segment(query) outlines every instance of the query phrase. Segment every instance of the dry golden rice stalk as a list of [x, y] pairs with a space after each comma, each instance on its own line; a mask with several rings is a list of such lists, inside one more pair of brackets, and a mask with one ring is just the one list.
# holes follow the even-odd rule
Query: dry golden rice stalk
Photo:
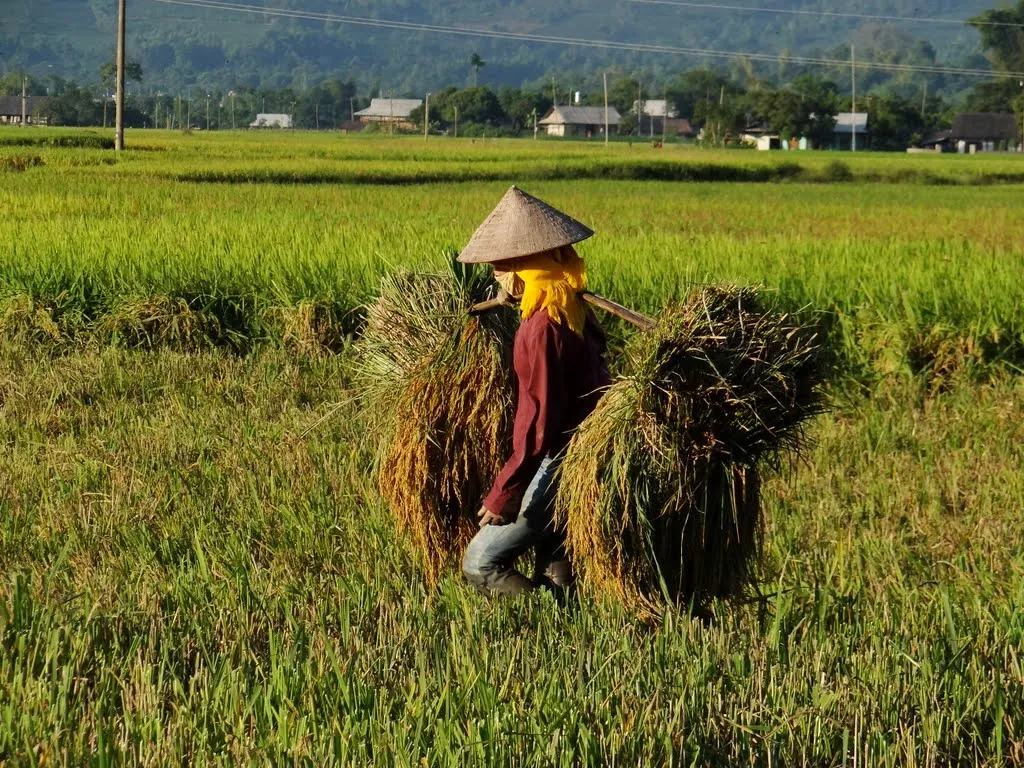
[[630, 369], [612, 386], [575, 434], [562, 465], [558, 507], [571, 553], [585, 580], [598, 590], [612, 594], [643, 614], [655, 615], [666, 605], [704, 604], [709, 598], [734, 596], [750, 585], [760, 545], [759, 469], [776, 465], [783, 453], [800, 449], [805, 421], [822, 410], [823, 367], [816, 336], [789, 316], [763, 310], [752, 290], [708, 288], [697, 291], [686, 304], [666, 311], [654, 332], [638, 334], [627, 349]]
[[510, 440], [512, 419], [511, 346], [515, 325], [511, 311], [493, 312], [481, 317], [469, 317], [468, 308], [482, 297], [489, 281], [481, 274], [461, 272], [434, 274], [403, 272], [383, 278], [379, 298], [368, 308], [366, 329], [358, 347], [364, 399], [377, 445], [378, 486], [400, 526], [411, 533], [421, 553], [428, 584], [435, 584], [446, 566], [455, 561], [475, 530], [475, 516], [485, 492], [504, 461]]

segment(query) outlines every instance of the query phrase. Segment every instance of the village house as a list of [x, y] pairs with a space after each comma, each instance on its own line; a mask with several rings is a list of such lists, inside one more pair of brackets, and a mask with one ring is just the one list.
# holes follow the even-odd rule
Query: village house
[[922, 147], [938, 151], [955, 152], [963, 154], [974, 154], [978, 152], [988, 152], [1007, 149], [1017, 145], [1019, 130], [1014, 114], [1005, 113], [960, 113], [955, 116], [951, 130], [935, 133], [922, 142]]
[[606, 121], [610, 135], [616, 133], [621, 119], [620, 115], [614, 107], [607, 107], [607, 116], [605, 107], [566, 106], [556, 105], [537, 123], [551, 136], [584, 136], [589, 137], [604, 134]]
[[291, 115], [287, 114], [271, 113], [259, 113], [249, 127], [254, 128], [283, 129], [290, 129], [294, 127], [293, 119]]
[[[836, 115], [836, 124], [834, 128], [832, 149], [838, 150], [867, 149], [868, 145], [868, 112], [841, 112]], [[856, 137], [856, 143], [854, 147], [854, 137]]]
[[[23, 106], [22, 97], [18, 96], [0, 96], [0, 124], [17, 125], [22, 125]], [[25, 125], [46, 125], [48, 120], [42, 113], [47, 101], [46, 97], [38, 97], [30, 96], [25, 99], [24, 109], [26, 118]]]
[[679, 117], [677, 111], [664, 99], [657, 100], [651, 99], [642, 102], [634, 101], [634, 113], [641, 115], [639, 132], [641, 136], [647, 134], [652, 136], [664, 134], [681, 137], [693, 137], [695, 132], [689, 119]]
[[412, 112], [423, 105], [423, 100], [417, 99], [373, 98], [369, 106], [362, 110], [355, 112], [355, 117], [363, 124], [383, 124], [404, 130], [411, 130], [416, 128], [410, 117]]
[[[868, 113], [860, 112], [841, 112], [836, 115], [836, 122], [833, 132], [833, 142], [825, 149], [842, 150], [853, 150], [853, 137], [856, 136], [856, 149], [861, 150], [868, 149]], [[766, 124], [747, 127], [741, 137], [742, 142], [755, 146], [759, 150], [807, 150], [812, 148], [810, 140], [806, 137], [792, 138], [784, 140]]]

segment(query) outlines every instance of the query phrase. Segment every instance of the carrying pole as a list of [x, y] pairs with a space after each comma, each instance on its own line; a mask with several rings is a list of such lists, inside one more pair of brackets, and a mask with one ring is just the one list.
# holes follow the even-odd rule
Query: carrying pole
[[[583, 291], [578, 295], [582, 300], [628, 322], [641, 330], [650, 330], [656, 327], [655, 321], [620, 304], [588, 291]], [[478, 303], [471, 307], [470, 314], [478, 314], [512, 304], [518, 301], [502, 290], [497, 298]]]

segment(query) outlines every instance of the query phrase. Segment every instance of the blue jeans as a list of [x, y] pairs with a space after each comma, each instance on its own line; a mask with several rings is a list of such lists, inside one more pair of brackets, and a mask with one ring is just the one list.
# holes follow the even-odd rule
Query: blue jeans
[[[517, 518], [513, 523], [502, 525], [489, 525], [481, 529], [467, 546], [462, 565], [464, 575], [477, 589], [486, 594], [514, 594], [541, 586], [564, 588], [572, 583], [572, 572], [564, 547], [564, 534], [555, 529], [553, 522], [554, 503], [557, 490], [556, 477], [558, 462], [550, 457], [546, 457], [525, 492]], [[531, 581], [513, 568], [516, 560], [532, 548], [536, 551], [535, 575]]]

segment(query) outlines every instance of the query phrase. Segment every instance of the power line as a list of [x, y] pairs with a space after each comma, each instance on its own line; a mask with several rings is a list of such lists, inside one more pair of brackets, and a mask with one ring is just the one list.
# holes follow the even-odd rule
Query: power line
[[797, 9], [781, 9], [708, 3], [688, 2], [681, 0], [625, 0], [635, 4], [664, 5], [690, 8], [793, 15], [808, 16], [822, 16], [885, 21], [907, 21], [927, 23], [965, 25], [969, 23], [984, 26], [1024, 28], [1024, 24], [1012, 22], [986, 21], [969, 22], [965, 20], [928, 17], [879, 15], [844, 12]]
[[[419, 23], [274, 8], [225, 2], [221, 0], [155, 0], [155, 2], [214, 10], [222, 10], [263, 15], [419, 32], [433, 32], [463, 36], [642, 52], [733, 59], [744, 59], [763, 62], [845, 68], [849, 64], [847, 60], [696, 48], [542, 35]], [[980, 69], [865, 61], [857, 63], [859, 68], [898, 72], [951, 75], [989, 78], [1000, 77], [1024, 78], [1024, 72], [998, 72]]]

